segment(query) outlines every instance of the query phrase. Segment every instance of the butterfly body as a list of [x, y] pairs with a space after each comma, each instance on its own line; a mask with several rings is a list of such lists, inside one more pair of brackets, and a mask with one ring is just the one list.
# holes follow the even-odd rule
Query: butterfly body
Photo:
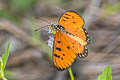
[[52, 30], [56, 30], [56, 33], [54, 37], [53, 54], [53, 62], [55, 67], [59, 70], [64, 70], [71, 66], [72, 64], [75, 60], [78, 54], [79, 57], [87, 57], [88, 53], [88, 51], [87, 46], [90, 41], [89, 36], [87, 32], [83, 27], [84, 23], [84, 20], [82, 18], [77, 12], [73, 11], [67, 11], [63, 13], [59, 20], [57, 25], [53, 25], [55, 24], [50, 25], [50, 26]]

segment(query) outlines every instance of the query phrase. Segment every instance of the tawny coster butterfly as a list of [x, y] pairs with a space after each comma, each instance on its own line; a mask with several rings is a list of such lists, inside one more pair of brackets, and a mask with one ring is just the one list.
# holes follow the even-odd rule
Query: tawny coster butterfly
[[54, 37], [53, 50], [53, 63], [55, 67], [59, 70], [61, 70], [61, 71], [66, 69], [72, 65], [72, 64], [75, 60], [77, 56], [77, 54], [80, 58], [84, 58], [87, 57], [88, 53], [88, 51], [87, 46], [90, 41], [89, 35], [88, 34], [85, 28], [83, 28], [84, 24], [85, 23], [83, 19], [77, 12], [73, 11], [67, 11], [63, 13], [60, 18], [57, 25], [53, 24], [49, 26], [50, 28], [51, 26], [52, 30], [56, 30], [56, 33]]

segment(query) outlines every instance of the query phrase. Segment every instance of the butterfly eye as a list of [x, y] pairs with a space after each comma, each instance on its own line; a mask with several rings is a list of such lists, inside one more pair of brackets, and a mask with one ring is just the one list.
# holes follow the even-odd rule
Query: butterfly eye
[[52, 29], [52, 25], [50, 25], [49, 28]]

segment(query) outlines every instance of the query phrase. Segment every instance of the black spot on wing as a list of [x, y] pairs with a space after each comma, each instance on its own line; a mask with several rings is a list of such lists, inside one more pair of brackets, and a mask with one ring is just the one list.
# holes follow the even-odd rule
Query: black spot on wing
[[61, 19], [64, 21], [67, 21], [63, 19]]
[[63, 15], [64, 18], [69, 19], [71, 18], [64, 16]]
[[61, 48], [56, 47], [56, 50], [61, 51]]
[[71, 23], [76, 24], [76, 22], [74, 21]]
[[70, 49], [69, 45], [68, 47], [67, 45], [67, 49]]
[[66, 14], [64, 15], [70, 16], [72, 15]]
[[52, 55], [58, 58], [60, 58], [60, 56], [56, 54], [54, 54]]
[[60, 59], [63, 60], [63, 58]]
[[57, 43], [61, 43], [61, 41], [57, 41]]

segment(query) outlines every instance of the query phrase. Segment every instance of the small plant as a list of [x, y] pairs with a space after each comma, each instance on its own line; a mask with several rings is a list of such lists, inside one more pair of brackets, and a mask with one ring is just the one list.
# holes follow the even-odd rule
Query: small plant
[[104, 71], [105, 72], [101, 72], [103, 73], [98, 76], [98, 80], [112, 80], [111, 69], [111, 67], [109, 66], [107, 66]]
[[10, 41], [8, 44], [7, 50], [6, 48], [5, 54], [4, 52], [1, 58], [0, 56], [0, 79], [7, 80], [5, 77], [4, 72], [5, 72], [5, 68], [9, 54], [10, 45]]

